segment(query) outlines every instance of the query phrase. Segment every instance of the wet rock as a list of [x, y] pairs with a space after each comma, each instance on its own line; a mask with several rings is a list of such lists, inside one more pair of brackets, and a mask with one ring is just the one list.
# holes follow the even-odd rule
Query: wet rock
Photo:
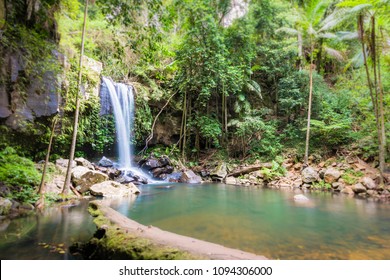
[[210, 175], [213, 180], [213, 181], [217, 181], [222, 182], [223, 180], [227, 175], [227, 170], [226, 163], [221, 161], [218, 164], [214, 170], [210, 172]]
[[130, 183], [126, 185], [113, 181], [105, 181], [100, 183], [90, 186], [89, 191], [90, 191], [92, 195], [96, 196], [105, 197], [111, 197], [126, 196], [139, 193], [141, 192], [139, 190], [134, 184]]
[[168, 165], [169, 166], [159, 167], [158, 167], [152, 170], [153, 177], [158, 178], [162, 176], [160, 175], [164, 175], [171, 174], [174, 170], [174, 168], [173, 167]]
[[32, 204], [28, 203], [24, 203], [20, 205], [19, 205], [18, 209], [20, 210], [29, 211], [33, 211], [35, 208]]
[[111, 167], [115, 164], [112, 161], [104, 156], [103, 156], [98, 163], [99, 166], [104, 167]]
[[9, 211], [10, 212], [12, 204], [12, 202], [8, 199], [1, 197], [0, 198], [0, 215], [3, 216], [8, 215]]
[[77, 166], [82, 166], [92, 170], [95, 170], [94, 165], [93, 167], [92, 163], [85, 159], [81, 157], [77, 157], [79, 158], [75, 158], [75, 163], [76, 161]]
[[301, 194], [297, 194], [299, 195], [294, 195], [294, 201], [302, 202], [306, 202], [310, 200], [305, 196]]
[[332, 183], [337, 181], [341, 176], [341, 172], [339, 170], [332, 168], [327, 168], [324, 174], [324, 181], [327, 183], [333, 184]]
[[354, 193], [358, 194], [361, 193], [365, 193], [367, 191], [366, 187], [365, 187], [360, 183], [358, 183], [352, 186], [352, 191], [353, 189]]
[[234, 177], [229, 176], [231, 177], [226, 177], [224, 180], [225, 184], [235, 185], [238, 184], [236, 178]]
[[367, 189], [372, 190], [376, 189], [377, 186], [375, 182], [372, 178], [368, 177], [363, 177], [361, 180], [362, 185], [366, 187]]
[[353, 190], [350, 186], [347, 186], [340, 191], [340, 192], [344, 194], [350, 195], [354, 195], [355, 192]]
[[[105, 172], [102, 172], [108, 175], [111, 180], [115, 180], [114, 179], [119, 177], [123, 175], [121, 171], [115, 168], [107, 168]], [[131, 178], [133, 175], [134, 174], [129, 174], [129, 171], [126, 175], [130, 176]]]
[[[0, 218], [0, 232], [5, 231], [7, 229], [11, 222], [10, 220], [5, 218], [3, 219]], [[0, 217], [2, 217], [1, 215]]]
[[305, 183], [302, 185], [302, 189], [311, 189], [312, 185], [310, 184]]
[[197, 184], [195, 183], [200, 183], [202, 182], [201, 177], [197, 175], [191, 170], [184, 170], [182, 174], [179, 181], [183, 183], [192, 183]]
[[367, 194], [371, 196], [378, 196], [378, 192], [374, 190], [370, 189], [368, 191], [367, 189]]
[[302, 181], [305, 183], [311, 183], [315, 182], [319, 180], [319, 176], [317, 171], [316, 171], [311, 167], [307, 167], [302, 171], [301, 175], [302, 177]]
[[92, 185], [108, 180], [108, 175], [98, 171], [90, 170], [88, 168], [81, 166], [76, 166], [72, 171], [72, 181], [76, 187], [76, 188], [80, 193], [84, 193], [87, 192]]
[[144, 160], [140, 161], [139, 165], [140, 167], [141, 168], [147, 171], [149, 171], [156, 168], [160, 167], [160, 163], [159, 163], [158, 159], [157, 159], [153, 157], [150, 157]]
[[174, 172], [171, 174], [169, 174], [167, 178], [169, 182], [179, 182], [182, 175], [182, 172]]

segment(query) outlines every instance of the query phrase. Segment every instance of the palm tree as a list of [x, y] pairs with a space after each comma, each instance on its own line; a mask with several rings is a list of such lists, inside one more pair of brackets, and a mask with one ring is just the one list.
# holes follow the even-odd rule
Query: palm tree
[[[302, 63], [304, 62], [304, 45], [306, 44], [308, 51], [306, 54], [309, 56], [309, 95], [308, 100], [307, 123], [304, 161], [305, 165], [308, 165], [310, 130], [311, 114], [313, 94], [313, 73], [316, 67], [314, 64], [314, 54], [317, 47], [320, 52], [324, 51], [329, 55], [340, 60], [343, 58], [342, 54], [338, 51], [329, 47], [324, 44], [324, 39], [338, 38], [335, 34], [328, 32], [339, 23], [339, 21], [335, 13], [327, 14], [331, 11], [329, 9], [335, 1], [325, 0], [311, 0], [306, 3], [302, 2], [302, 7], [295, 8], [297, 15], [295, 22], [295, 28], [282, 28], [278, 30], [297, 36], [299, 61]], [[301, 64], [298, 68], [302, 69]]]
[[357, 16], [357, 37], [361, 45], [368, 88], [373, 108], [376, 124], [376, 129], [378, 140], [378, 152], [380, 176], [381, 183], [383, 183], [383, 175], [385, 170], [386, 150], [385, 118], [384, 115], [384, 91], [382, 83], [381, 70], [381, 54], [385, 51], [386, 39], [383, 31], [390, 28], [390, 20], [388, 15], [390, 14], [390, 0], [381, 0], [377, 1], [371, 0], [353, 0], [341, 2], [338, 6], [341, 10], [346, 8], [345, 18], [347, 19], [351, 16]]

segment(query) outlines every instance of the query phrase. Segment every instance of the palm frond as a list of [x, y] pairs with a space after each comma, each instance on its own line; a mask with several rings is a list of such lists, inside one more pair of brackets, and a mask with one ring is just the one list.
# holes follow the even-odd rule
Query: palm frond
[[325, 45], [324, 49], [327, 54], [332, 57], [340, 61], [343, 61], [344, 60], [344, 56], [342, 52], [339, 51], [329, 47], [326, 47]]

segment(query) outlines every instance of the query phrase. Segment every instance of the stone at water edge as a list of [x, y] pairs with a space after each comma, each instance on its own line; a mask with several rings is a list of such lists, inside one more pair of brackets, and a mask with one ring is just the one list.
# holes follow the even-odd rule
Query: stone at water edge
[[89, 170], [88, 168], [81, 166], [76, 166], [72, 171], [72, 181], [75, 185], [77, 190], [81, 193], [83, 193], [87, 192], [92, 185], [103, 182], [108, 180], [108, 175], [98, 171]]
[[226, 184], [235, 185], [239, 183], [237, 181], [236, 178], [229, 176], [231, 177], [227, 177], [224, 179], [224, 183]]
[[139, 189], [133, 184], [131, 183], [127, 184], [129, 185], [124, 185], [114, 181], [105, 181], [100, 183], [92, 185], [89, 189], [92, 195], [102, 197], [118, 197], [127, 196], [140, 193]]
[[227, 170], [226, 163], [224, 162], [219, 162], [215, 169], [211, 172], [210, 171], [210, 176], [214, 179], [212, 180], [222, 181], [227, 175]]
[[12, 204], [12, 202], [8, 199], [1, 197], [0, 198], [0, 216], [5, 215], [7, 215], [9, 212], [11, 208]]
[[324, 181], [327, 183], [333, 184], [332, 183], [337, 181], [341, 176], [341, 172], [338, 170], [334, 168], [327, 168], [324, 174]]
[[363, 177], [361, 180], [361, 182], [367, 189], [372, 190], [377, 188], [375, 187], [377, 187], [375, 182], [372, 178], [368, 177]]
[[201, 177], [197, 175], [191, 170], [184, 170], [179, 180], [180, 182], [185, 183], [190, 183], [195, 184], [200, 183], [202, 182]]
[[111, 167], [115, 164], [112, 161], [104, 156], [103, 156], [98, 163], [99, 166], [106, 167]]
[[305, 183], [311, 183], [315, 182], [319, 180], [319, 175], [317, 171], [316, 171], [311, 167], [307, 167], [302, 171], [301, 175], [302, 177], [302, 181]]
[[358, 183], [352, 186], [352, 191], [353, 189], [354, 193], [358, 194], [360, 193], [364, 193], [368, 190], [360, 183]]
[[344, 194], [350, 195], [354, 195], [355, 192], [353, 190], [350, 186], [347, 186], [340, 191], [340, 192]]

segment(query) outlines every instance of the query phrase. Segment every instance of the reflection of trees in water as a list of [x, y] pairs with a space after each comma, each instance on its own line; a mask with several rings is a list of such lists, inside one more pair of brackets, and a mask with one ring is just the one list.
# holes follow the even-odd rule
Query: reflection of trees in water
[[65, 207], [55, 207], [44, 209], [42, 213], [12, 220], [9, 225], [4, 231], [0, 231], [0, 259], [59, 259], [68, 258], [69, 254], [59, 254], [60, 248], [66, 248], [77, 241], [86, 241], [92, 236], [95, 229], [92, 219], [87, 210], [88, 202], [86, 201], [77, 206]]

